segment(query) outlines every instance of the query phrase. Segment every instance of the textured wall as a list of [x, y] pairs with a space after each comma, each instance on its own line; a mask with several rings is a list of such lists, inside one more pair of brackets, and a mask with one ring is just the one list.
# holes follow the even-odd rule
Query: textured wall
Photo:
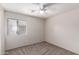
[[45, 37], [47, 42], [51, 43], [64, 48], [71, 51], [79, 54], [79, 9], [74, 9], [76, 10], [68, 11], [68, 12], [57, 15], [46, 20], [46, 37]]

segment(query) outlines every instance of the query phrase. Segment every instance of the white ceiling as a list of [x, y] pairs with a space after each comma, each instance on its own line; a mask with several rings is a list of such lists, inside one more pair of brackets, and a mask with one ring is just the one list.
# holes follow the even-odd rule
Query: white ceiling
[[53, 16], [57, 14], [61, 13], [72, 10], [72, 9], [79, 8], [79, 3], [57, 3], [52, 5], [48, 7], [47, 8], [47, 13], [41, 14], [38, 12], [33, 12], [32, 14], [31, 10], [39, 10], [40, 5], [32, 3], [3, 3], [1, 4], [5, 10], [9, 11], [16, 12], [28, 15], [33, 16], [39, 17], [42, 18], [47, 18], [51, 16]]

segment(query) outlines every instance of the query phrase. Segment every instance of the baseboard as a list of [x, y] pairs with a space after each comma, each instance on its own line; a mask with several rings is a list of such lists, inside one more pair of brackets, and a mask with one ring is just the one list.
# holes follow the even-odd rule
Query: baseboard
[[72, 51], [62, 47], [52, 43], [50, 43], [46, 41], [45, 40], [46, 43], [57, 46], [58, 47], [66, 50], [76, 54], [77, 55], [79, 55], [78, 53]]
[[44, 42], [45, 42], [47, 41], [42, 41], [40, 42], [39, 42], [27, 45], [23, 46], [10, 49], [4, 51], [6, 51], [11, 50], [23, 47], [28, 46], [34, 45], [37, 44]]
[[[38, 42], [33, 44], [27, 45], [26, 46], [28, 46], [39, 44], [43, 42], [48, 43], [49, 44], [54, 45], [60, 48], [64, 49], [73, 53], [75, 53], [75, 55], [78, 55], [78, 53], [76, 53], [67, 49], [66, 49], [55, 44], [50, 43], [46, 41], [42, 41], [42, 42]], [[26, 47], [24, 46], [22, 46], [20, 47], [15, 48], [11, 49], [8, 50], [18, 49], [16, 48]], [[6, 51], [8, 51], [7, 49]]]

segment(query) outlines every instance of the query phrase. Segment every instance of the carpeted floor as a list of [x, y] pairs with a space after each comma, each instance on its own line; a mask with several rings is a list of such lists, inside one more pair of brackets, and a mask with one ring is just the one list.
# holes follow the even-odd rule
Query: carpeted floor
[[58, 47], [54, 45], [52, 45], [46, 42], [43, 42], [39, 43], [31, 45], [18, 48], [13, 49], [6, 51], [6, 55], [76, 55], [76, 54], [62, 48]]

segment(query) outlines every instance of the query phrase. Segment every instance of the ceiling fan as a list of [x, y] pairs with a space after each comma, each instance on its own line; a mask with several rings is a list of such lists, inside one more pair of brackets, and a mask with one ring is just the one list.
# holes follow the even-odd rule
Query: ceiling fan
[[47, 13], [47, 7], [51, 6], [52, 5], [56, 3], [33, 3], [40, 6], [39, 9], [40, 10], [34, 10], [30, 11], [33, 12], [31, 13], [39, 11], [40, 14]]

